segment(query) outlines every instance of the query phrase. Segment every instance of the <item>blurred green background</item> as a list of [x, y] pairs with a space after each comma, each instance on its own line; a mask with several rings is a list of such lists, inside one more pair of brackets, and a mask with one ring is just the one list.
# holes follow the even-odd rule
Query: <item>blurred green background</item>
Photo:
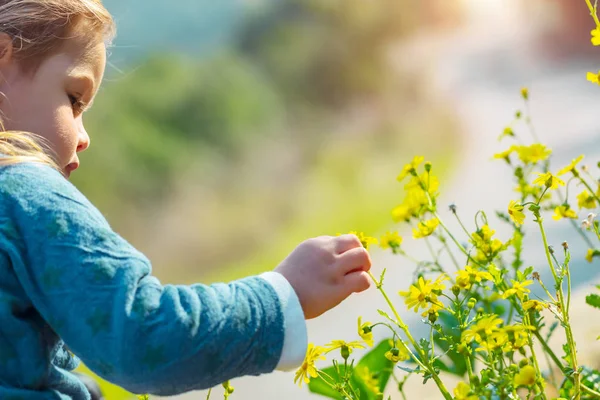
[[[400, 199], [401, 188], [394, 180], [400, 168], [415, 153], [425, 154], [439, 170], [447, 170], [452, 161], [452, 150], [456, 139], [452, 114], [441, 104], [433, 105], [424, 84], [426, 76], [406, 75], [391, 62], [390, 49], [412, 33], [425, 14], [418, 2], [406, 0], [281, 0], [277, 1], [225, 0], [215, 1], [103, 0], [117, 21], [119, 33], [110, 56], [106, 79], [93, 108], [84, 118], [93, 145], [81, 156], [82, 168], [71, 179], [108, 218], [114, 229], [152, 259], [154, 272], [164, 283], [220, 282], [272, 269], [299, 243], [312, 236], [357, 230], [378, 234], [390, 225], [390, 211]], [[107, 399], [127, 398], [128, 394], [105, 385]]]

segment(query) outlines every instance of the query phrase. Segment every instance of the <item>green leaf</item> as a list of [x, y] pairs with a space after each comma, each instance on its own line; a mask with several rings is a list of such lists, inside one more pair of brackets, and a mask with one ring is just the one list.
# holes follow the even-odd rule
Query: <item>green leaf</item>
[[586, 303], [596, 308], [600, 308], [600, 295], [595, 294], [591, 294], [587, 296], [586, 297]]
[[[311, 379], [308, 385], [309, 390], [313, 393], [317, 394], [334, 399], [343, 400], [343, 397], [340, 393], [333, 389], [319, 376], [319, 377]], [[341, 379], [338, 375], [334, 366], [332, 366], [321, 370], [325, 373], [336, 380], [336, 382], [341, 382]], [[340, 374], [343, 376], [345, 372], [344, 365], [339, 365]]]
[[378, 381], [378, 387], [380, 392], [384, 392], [386, 386], [390, 378], [394, 364], [384, 356], [391, 348], [388, 338], [378, 344], [375, 348], [363, 356], [354, 369], [353, 374], [353, 379], [360, 384], [359, 387], [366, 397], [361, 396], [361, 400], [377, 400], [376, 394], [368, 388], [366, 381], [369, 377], [364, 374], [375, 374]]

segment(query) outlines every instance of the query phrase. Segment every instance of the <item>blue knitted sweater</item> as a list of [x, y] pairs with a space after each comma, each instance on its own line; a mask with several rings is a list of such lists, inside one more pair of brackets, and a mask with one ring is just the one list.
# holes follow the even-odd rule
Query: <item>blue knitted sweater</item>
[[71, 372], [81, 360], [100, 376], [133, 392], [169, 395], [210, 387], [237, 376], [256, 375], [273, 371], [280, 360], [285, 336], [285, 297], [277, 287], [260, 277], [251, 277], [227, 284], [201, 285], [162, 285], [151, 273], [151, 265], [147, 258], [114, 232], [99, 211], [70, 183], [50, 167], [32, 162], [0, 167], [0, 398], [8, 400], [73, 399], [89, 399], [88, 391]]

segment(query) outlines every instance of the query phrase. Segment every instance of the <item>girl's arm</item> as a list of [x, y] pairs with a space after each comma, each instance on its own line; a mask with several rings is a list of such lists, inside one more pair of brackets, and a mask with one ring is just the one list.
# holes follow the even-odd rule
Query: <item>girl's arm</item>
[[306, 328], [302, 310], [293, 289], [282, 276], [273, 272], [224, 284], [204, 285], [162, 285], [151, 273], [151, 265], [147, 258], [114, 232], [98, 210], [73, 186], [56, 171], [43, 165], [28, 163], [0, 168], [0, 216], [9, 215], [10, 219], [0, 224], [0, 247], [7, 251], [16, 274], [33, 305], [44, 319], [86, 365], [103, 377], [133, 392], [169, 395], [211, 387], [234, 377], [272, 372], [275, 368], [288, 369], [302, 363], [306, 346]]

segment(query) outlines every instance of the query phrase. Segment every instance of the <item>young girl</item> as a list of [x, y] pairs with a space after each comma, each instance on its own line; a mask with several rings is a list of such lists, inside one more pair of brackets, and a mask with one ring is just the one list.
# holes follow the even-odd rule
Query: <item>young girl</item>
[[98, 210], [66, 179], [79, 165], [78, 153], [88, 148], [91, 141], [84, 128], [82, 114], [91, 104], [103, 78], [107, 46], [115, 32], [112, 19], [99, 0], [0, 0], [0, 116], [3, 128], [0, 134], [0, 347], [0, 399], [90, 399], [89, 391], [72, 372], [80, 359], [100, 376], [133, 392], [170, 395], [213, 386], [231, 378], [292, 369], [302, 363], [307, 343], [305, 319], [317, 317], [352, 294], [369, 288], [370, 258], [355, 235], [321, 236], [301, 243], [274, 271], [225, 284], [180, 286], [162, 285], [151, 273], [150, 261], [112, 230]]

